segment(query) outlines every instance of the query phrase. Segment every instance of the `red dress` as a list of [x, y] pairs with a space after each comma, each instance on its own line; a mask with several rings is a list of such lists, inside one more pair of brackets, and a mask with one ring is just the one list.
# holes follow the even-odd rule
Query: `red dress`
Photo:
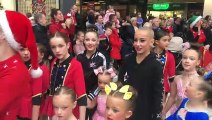
[[[54, 93], [56, 88], [60, 87], [61, 86], [66, 86], [72, 88], [75, 92], [77, 96], [77, 101], [79, 106], [79, 99], [85, 98], [86, 100], [86, 94], [84, 77], [82, 68], [81, 63], [74, 58], [71, 59], [70, 57], [63, 62], [59, 64], [59, 60], [57, 58], [52, 62], [51, 67], [51, 80], [50, 84], [49, 93], [43, 105], [42, 106], [41, 114], [47, 115], [51, 117], [54, 115], [53, 107], [52, 102], [52, 96]], [[78, 118], [79, 118], [79, 107], [78, 105], [73, 111], [74, 115]], [[87, 102], [85, 101], [86, 103], [83, 105], [80, 106], [86, 106]], [[55, 76], [56, 73], [59, 76]]]
[[1, 97], [0, 104], [0, 119], [3, 120], [15, 120], [17, 119], [16, 115], [18, 114], [18, 108], [21, 102], [21, 98], [23, 97], [26, 90], [26, 85], [27, 87], [30, 83], [29, 84], [30, 75], [26, 67], [22, 61], [19, 55], [18, 54], [11, 57], [6, 60], [0, 62], [0, 81], [1, 85], [0, 90], [0, 99]]

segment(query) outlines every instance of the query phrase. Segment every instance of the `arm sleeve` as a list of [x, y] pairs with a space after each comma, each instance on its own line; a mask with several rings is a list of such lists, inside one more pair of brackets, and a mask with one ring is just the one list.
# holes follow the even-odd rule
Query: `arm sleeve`
[[159, 62], [158, 61], [156, 65], [155, 63], [154, 74], [154, 75], [153, 79], [154, 77], [152, 84], [153, 94], [152, 92], [153, 97], [152, 116], [152, 120], [161, 120], [161, 116], [162, 106], [163, 98], [164, 90], [163, 85], [164, 87], [163, 82], [163, 77], [162, 68]]
[[33, 78], [32, 81], [32, 104], [35, 105], [40, 105], [41, 103], [42, 89], [42, 76], [38, 78]]
[[175, 75], [175, 71], [176, 73], [175, 69], [176, 71], [175, 61], [174, 57], [172, 53], [169, 53], [169, 58], [170, 58], [168, 62], [169, 62], [168, 68], [168, 72], [167, 70], [169, 78], [169, 82], [171, 82], [175, 79], [173, 79]]
[[87, 97], [92, 101], [93, 100], [99, 95], [100, 91], [99, 87], [97, 86], [95, 86], [94, 89], [93, 89], [89, 92]]
[[77, 101], [79, 102], [77, 102], [79, 106], [87, 106], [87, 99], [85, 85], [84, 77], [82, 68], [81, 63], [76, 60], [74, 60], [76, 61], [72, 63], [72, 65], [74, 64], [76, 65], [74, 71], [75, 73], [73, 75], [75, 90], [75, 91], [77, 95]]

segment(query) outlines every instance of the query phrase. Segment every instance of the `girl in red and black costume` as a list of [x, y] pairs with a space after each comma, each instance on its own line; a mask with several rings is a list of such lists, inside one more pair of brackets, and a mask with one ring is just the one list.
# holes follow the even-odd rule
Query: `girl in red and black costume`
[[[40, 67], [43, 72], [43, 74], [41, 77], [37, 78], [31, 78], [30, 81], [31, 85], [29, 89], [29, 90], [26, 91], [28, 96], [31, 96], [31, 99], [25, 99], [28, 97], [24, 97], [23, 102], [22, 102], [20, 111], [18, 116], [20, 120], [29, 120], [27, 119], [37, 120], [39, 117], [40, 108], [42, 99], [42, 95], [47, 91], [49, 84], [49, 70], [47, 66], [44, 63], [43, 59], [46, 52], [46, 51], [45, 47], [41, 44], [37, 44], [38, 50], [38, 60]], [[22, 58], [22, 59], [25, 63], [25, 64], [30, 72], [32, 64], [31, 66], [30, 56], [31, 56], [29, 51], [28, 48], [21, 48], [21, 49], [19, 52]]]
[[166, 101], [167, 95], [170, 91], [170, 85], [173, 81], [175, 76], [175, 60], [173, 54], [167, 50], [166, 50], [169, 44], [170, 40], [170, 38], [169, 33], [164, 30], [158, 30], [160, 31], [155, 31], [154, 35], [155, 43], [155, 48], [153, 50], [154, 53], [156, 53], [156, 59], [161, 63], [163, 70], [164, 87], [165, 93], [164, 98], [164, 102]]
[[62, 86], [66, 86], [73, 89], [76, 93], [77, 97], [77, 105], [78, 105], [74, 110], [73, 112], [76, 117], [81, 120], [85, 120], [85, 114], [87, 103], [87, 102], [84, 77], [82, 67], [80, 62], [79, 62], [69, 54], [68, 50], [70, 46], [69, 38], [64, 34], [59, 32], [57, 32], [50, 40], [50, 46], [56, 58], [52, 62], [50, 70], [51, 70], [50, 82], [50, 86], [47, 94], [47, 98], [46, 99], [41, 112], [51, 117], [54, 116], [52, 101], [52, 96], [57, 88], [61, 87]]

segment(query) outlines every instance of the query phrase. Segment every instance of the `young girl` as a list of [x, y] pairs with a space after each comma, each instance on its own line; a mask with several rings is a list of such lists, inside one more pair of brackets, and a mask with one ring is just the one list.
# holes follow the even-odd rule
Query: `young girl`
[[109, 41], [111, 48], [110, 54], [111, 62], [112, 63], [114, 68], [117, 69], [119, 68], [119, 63], [121, 59], [121, 53], [120, 53], [122, 45], [121, 39], [120, 39], [118, 34], [118, 30], [119, 29], [115, 28], [115, 22], [112, 22], [112, 27], [111, 25], [112, 32], [110, 36], [109, 34]]
[[80, 63], [74, 58], [69, 54], [68, 50], [70, 46], [69, 38], [63, 33], [57, 32], [56, 32], [54, 36], [50, 39], [50, 46], [56, 58], [53, 61], [51, 65], [50, 80], [50, 86], [48, 91], [48, 95], [46, 98], [43, 109], [43, 114], [45, 114], [51, 117], [54, 115], [52, 103], [52, 96], [55, 92], [56, 88], [63, 86], [66, 86], [73, 89], [76, 92], [77, 96], [77, 105], [78, 105], [74, 110], [73, 112], [75, 116], [81, 120], [85, 120], [85, 112], [87, 104], [87, 99], [85, 89], [85, 82], [84, 80], [82, 67]]
[[[29, 101], [32, 105], [32, 112], [30, 109], [30, 112], [25, 108], [27, 104], [28, 103], [24, 102], [22, 103], [25, 105], [21, 105], [24, 107], [20, 107], [23, 109], [20, 109], [20, 113], [19, 115], [20, 119], [25, 118], [29, 118], [33, 120], [37, 120], [39, 117], [40, 108], [42, 99], [42, 95], [47, 91], [49, 83], [49, 70], [47, 66], [43, 64], [43, 59], [45, 55], [46, 51], [45, 47], [41, 44], [38, 43], [37, 45], [38, 53], [38, 60], [40, 67], [43, 72], [42, 76], [38, 78], [32, 78], [30, 79], [31, 87], [32, 91], [27, 91], [31, 93], [28, 94], [32, 96], [29, 98], [33, 100], [32, 101], [30, 100], [24, 99], [24, 101]], [[31, 59], [29, 50], [27, 49], [29, 48], [22, 48], [19, 53], [20, 53], [21, 56], [23, 61], [24, 61], [26, 66], [28, 69], [29, 71], [31, 68], [31, 64], [30, 59]], [[32, 114], [30, 113], [31, 111], [32, 113]], [[29, 114], [28, 115], [28, 116], [25, 115]], [[30, 106], [31, 106], [31, 105], [27, 105]]]
[[133, 114], [133, 111], [136, 105], [136, 102], [135, 102], [137, 95], [137, 93], [135, 89], [129, 85], [124, 85], [124, 86], [120, 88], [114, 83], [115, 84], [107, 85], [105, 87], [105, 91], [108, 96], [107, 98], [106, 105], [106, 120], [126, 120], [130, 118]]
[[155, 48], [153, 50], [156, 54], [157, 59], [161, 64], [163, 68], [163, 72], [165, 95], [164, 102], [166, 98], [166, 96], [170, 91], [169, 83], [170, 83], [174, 80], [175, 72], [175, 60], [173, 54], [171, 53], [167, 50], [166, 50], [168, 46], [170, 41], [170, 37], [168, 32], [161, 30], [155, 32]]
[[189, 83], [189, 84], [186, 89], [186, 94], [188, 98], [185, 98], [182, 102], [180, 106], [176, 112], [172, 115], [165, 120], [209, 120], [209, 117], [207, 113], [207, 108], [205, 105], [205, 104], [208, 100], [212, 99], [212, 86], [206, 82], [200, 77], [196, 77], [196, 75]]
[[190, 82], [195, 76], [199, 76], [197, 72], [196, 67], [199, 65], [201, 56], [200, 55], [198, 48], [195, 48], [195, 46], [192, 46], [183, 52], [182, 61], [182, 65], [184, 69], [183, 73], [182, 74], [175, 77], [174, 80], [171, 85], [170, 95], [166, 104], [162, 111], [163, 119], [165, 118], [166, 114], [170, 109], [172, 106], [171, 112], [172, 114], [176, 111], [183, 99], [187, 97], [185, 93], [185, 90], [187, 86], [188, 86]]
[[105, 120], [105, 116], [106, 102], [107, 96], [105, 92], [105, 85], [109, 84], [116, 75], [113, 69], [111, 68], [107, 70], [108, 69], [106, 69], [102, 66], [97, 69], [94, 69], [95, 74], [98, 76], [98, 87], [100, 90], [100, 92], [96, 98], [92, 101], [89, 100], [88, 103], [88, 108], [94, 108], [97, 104], [97, 109], [93, 116], [93, 120]]
[[76, 37], [75, 43], [73, 47], [74, 52], [76, 56], [79, 54], [84, 52], [85, 48], [83, 43], [84, 41], [84, 32], [80, 31], [78, 31]]
[[36, 104], [37, 103], [34, 107], [33, 105], [33, 114], [32, 118], [34, 118], [31, 120], [37, 120], [41, 109], [42, 109], [42, 105], [44, 101], [45, 98], [43, 97], [44, 95], [47, 91], [49, 87], [50, 78], [49, 75], [49, 67], [46, 65], [49, 65], [49, 62], [44, 60], [44, 56], [46, 55], [47, 51], [44, 45], [43, 45], [39, 43], [37, 43], [38, 55], [38, 59], [41, 70], [42, 68], [43, 73], [42, 77], [38, 78], [40, 79], [34, 80], [33, 81], [33, 86], [32, 86], [34, 90], [33, 91], [33, 100]]
[[76, 106], [77, 102], [77, 97], [75, 93], [72, 89], [68, 87], [63, 86], [59, 88], [55, 91], [53, 98], [53, 104], [55, 115], [53, 118], [53, 120], [76, 120], [78, 119], [74, 116], [73, 112], [73, 110]]
[[[85, 82], [86, 88], [86, 93], [88, 94], [88, 98], [91, 100], [93, 100], [95, 98], [95, 94], [93, 94], [96, 90], [98, 86], [98, 82], [97, 77], [94, 72], [94, 69], [96, 69], [101, 66], [104, 66], [106, 69], [106, 61], [105, 57], [97, 48], [97, 47], [99, 44], [98, 36], [96, 32], [92, 31], [89, 31], [85, 33], [85, 38], [84, 42], [85, 48], [86, 50], [82, 53], [77, 56], [77, 60], [79, 60], [82, 65], [83, 69]], [[85, 115], [91, 119], [94, 111], [90, 110], [87, 110], [86, 114], [88, 115]]]

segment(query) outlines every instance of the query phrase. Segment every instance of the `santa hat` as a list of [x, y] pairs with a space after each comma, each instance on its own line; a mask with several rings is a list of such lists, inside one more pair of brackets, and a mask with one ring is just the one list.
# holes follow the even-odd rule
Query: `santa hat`
[[190, 25], [191, 28], [193, 28], [196, 23], [203, 17], [201, 16], [192, 16], [188, 21]]
[[0, 26], [3, 32], [6, 37], [6, 40], [8, 43], [14, 50], [19, 51], [21, 47], [26, 48], [28, 48], [29, 51], [31, 56], [31, 62], [32, 66], [31, 73], [32, 78], [36, 78], [42, 75], [42, 71], [39, 67], [38, 62], [38, 54], [37, 49], [36, 42], [32, 28], [32, 26], [28, 18], [27, 17], [20, 13], [13, 11], [1, 10], [0, 13], [1, 18], [0, 21]]

